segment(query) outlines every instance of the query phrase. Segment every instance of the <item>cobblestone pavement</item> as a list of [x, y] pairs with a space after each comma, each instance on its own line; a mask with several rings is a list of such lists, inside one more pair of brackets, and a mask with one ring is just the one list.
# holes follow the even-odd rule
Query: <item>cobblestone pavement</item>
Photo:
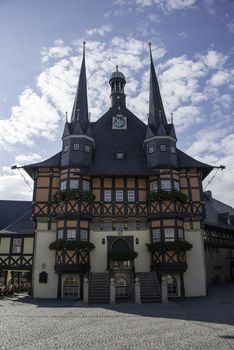
[[156, 304], [150, 304], [136, 305], [132, 304], [82, 306], [80, 302], [48, 300], [37, 300], [21, 295], [10, 298], [0, 298], [0, 349], [34, 350], [51, 349], [105, 350], [110, 349], [121, 350], [150, 349], [155, 350], [160, 349], [164, 350], [177, 349], [183, 350], [188, 349], [216, 350], [234, 349], [234, 284], [211, 287], [208, 298], [196, 298], [171, 301], [168, 305]]

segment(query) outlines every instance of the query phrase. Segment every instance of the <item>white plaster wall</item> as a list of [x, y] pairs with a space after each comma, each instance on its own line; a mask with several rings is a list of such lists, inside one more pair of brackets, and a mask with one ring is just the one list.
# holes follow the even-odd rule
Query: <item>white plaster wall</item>
[[[55, 251], [49, 249], [49, 244], [56, 240], [56, 230], [47, 230], [47, 223], [38, 223], [38, 227], [35, 233], [35, 252], [34, 256], [33, 279], [33, 296], [36, 298], [57, 298], [57, 293], [58, 277], [54, 270], [55, 260]], [[39, 283], [39, 273], [45, 270], [48, 274], [48, 283]]]
[[214, 282], [214, 278], [217, 281], [224, 282], [229, 279], [230, 279], [231, 275], [230, 274], [230, 263], [233, 259], [234, 262], [234, 250], [226, 249], [218, 249], [217, 251], [215, 250], [206, 251], [205, 256], [206, 254], [206, 263], [207, 279], [207, 283], [209, 284]]
[[[107, 265], [107, 236], [115, 236], [120, 238], [126, 236], [134, 236], [134, 249], [138, 254], [137, 258], [134, 260], [135, 268], [136, 272], [150, 272], [150, 255], [145, 244], [150, 242], [150, 235], [148, 230], [142, 231], [125, 231], [120, 235], [117, 234], [117, 231], [90, 231], [90, 241], [95, 244], [95, 249], [91, 253], [90, 257], [91, 263], [91, 272], [105, 272]], [[102, 244], [102, 239], [105, 238], [105, 245]], [[135, 243], [137, 237], [139, 241], [139, 245]]]
[[191, 251], [186, 252], [188, 268], [184, 274], [185, 296], [188, 297], [202, 296], [206, 296], [206, 275], [205, 258], [204, 245], [202, 237], [202, 232], [200, 228], [196, 229], [191, 230], [187, 229], [185, 231], [185, 240], [193, 245]]

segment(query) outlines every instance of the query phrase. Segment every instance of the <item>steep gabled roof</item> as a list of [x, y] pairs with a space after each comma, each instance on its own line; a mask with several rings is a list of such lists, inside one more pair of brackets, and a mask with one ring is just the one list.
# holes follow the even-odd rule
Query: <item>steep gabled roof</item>
[[4, 229], [5, 228], [20, 217], [21, 216], [27, 212], [31, 211], [32, 202], [30, 201], [9, 200], [8, 200], [0, 200], [0, 230]]
[[[232, 230], [234, 231], [234, 208], [212, 197], [212, 195], [211, 191], [205, 191], [204, 194], [205, 206], [206, 212], [206, 216], [204, 222], [205, 225], [210, 226], [220, 227], [220, 228]], [[230, 224], [227, 223], [227, 219], [228, 217], [232, 219], [231, 220]]]
[[88, 114], [88, 109], [87, 88], [86, 74], [85, 59], [85, 41], [83, 44], [83, 56], [81, 68], [78, 85], [77, 89], [74, 103], [71, 118], [71, 123], [75, 125], [78, 121], [82, 129], [83, 133], [86, 133], [87, 128], [89, 123]]
[[203, 180], [213, 169], [213, 167], [209, 165], [196, 160], [192, 157], [188, 155], [182, 151], [178, 149], [177, 148], [177, 152], [178, 162], [179, 168], [197, 168], [203, 171]]
[[0, 235], [19, 234], [29, 235], [33, 235], [35, 231], [35, 230], [31, 217], [32, 214], [30, 209], [30, 211], [29, 211], [21, 216], [12, 223], [9, 225], [4, 229], [0, 231]]
[[150, 49], [150, 62], [151, 60], [150, 69], [150, 77], [149, 98], [149, 124], [152, 125], [155, 132], [159, 128], [160, 120], [166, 129], [167, 126], [167, 121], [161, 96], [158, 81], [156, 74], [152, 56], [151, 47], [150, 43], [149, 45]]

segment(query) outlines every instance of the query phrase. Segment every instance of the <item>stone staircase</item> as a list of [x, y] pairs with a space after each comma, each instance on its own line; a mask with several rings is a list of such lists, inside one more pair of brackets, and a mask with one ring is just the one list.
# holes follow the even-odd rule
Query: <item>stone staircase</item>
[[144, 273], [136, 273], [136, 277], [138, 277], [140, 281], [141, 297], [141, 301], [142, 303], [159, 302], [161, 301], [161, 294], [159, 282], [158, 282], [156, 274], [152, 272], [146, 272]]
[[108, 272], [104, 273], [90, 273], [89, 286], [89, 303], [110, 303], [110, 276]]

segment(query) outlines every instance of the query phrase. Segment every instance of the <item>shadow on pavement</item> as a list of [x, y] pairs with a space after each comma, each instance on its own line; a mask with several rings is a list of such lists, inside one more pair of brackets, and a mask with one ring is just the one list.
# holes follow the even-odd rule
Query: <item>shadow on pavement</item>
[[[105, 317], [121, 317], [130, 316], [134, 317], [134, 315], [145, 317], [174, 319], [183, 320], [188, 320], [202, 322], [218, 323], [234, 325], [234, 283], [226, 284], [214, 285], [209, 287], [207, 297], [185, 298], [170, 300], [168, 305], [164, 305], [159, 303], [154, 303], [137, 305], [133, 303], [120, 303], [115, 305], [103, 304], [92, 304], [86, 306], [82, 304], [82, 301], [72, 300], [39, 299], [35, 299], [29, 296], [19, 295], [7, 298], [14, 302], [24, 304], [30, 304], [40, 308], [54, 308], [73, 309], [78, 310], [77, 317], [98, 317], [98, 312], [102, 313], [106, 312]], [[93, 316], [91, 312], [85, 313], [85, 310], [95, 310], [95, 314]], [[222, 338], [234, 339], [234, 336], [227, 336], [223, 335]]]

